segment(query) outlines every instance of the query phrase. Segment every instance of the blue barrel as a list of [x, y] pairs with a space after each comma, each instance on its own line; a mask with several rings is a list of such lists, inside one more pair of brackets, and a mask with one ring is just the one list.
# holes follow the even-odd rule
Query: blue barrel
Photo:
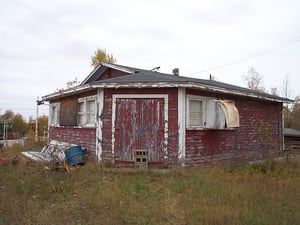
[[73, 146], [66, 150], [65, 152], [67, 163], [67, 164], [71, 166], [79, 164], [83, 164], [85, 160], [84, 152], [81, 147], [82, 146]]

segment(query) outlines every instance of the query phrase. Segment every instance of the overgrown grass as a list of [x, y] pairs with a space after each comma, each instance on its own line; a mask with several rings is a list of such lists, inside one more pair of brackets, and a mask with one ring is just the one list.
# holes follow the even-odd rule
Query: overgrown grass
[[38, 146], [26, 146], [9, 149], [5, 149], [0, 153], [0, 157], [5, 157], [8, 161], [0, 166], [0, 224], [118, 224], [213, 224], [244, 224], [258, 224], [287, 225], [300, 224], [300, 197], [299, 193], [300, 181], [300, 161], [299, 157], [290, 158], [289, 161], [273, 162], [272, 167], [262, 164], [231, 167], [193, 168], [173, 168], [168, 170], [111, 168], [98, 164], [87, 164], [68, 173], [62, 170], [53, 172], [44, 170], [43, 165], [28, 163], [20, 156], [16, 165], [10, 162], [18, 152], [30, 148], [42, 149]]

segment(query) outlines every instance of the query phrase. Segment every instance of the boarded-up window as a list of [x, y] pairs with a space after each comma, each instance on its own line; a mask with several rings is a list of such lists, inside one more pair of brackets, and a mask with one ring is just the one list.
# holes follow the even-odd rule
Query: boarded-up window
[[70, 98], [66, 98], [61, 100], [60, 107], [60, 125], [63, 126], [76, 126], [77, 124], [77, 98], [72, 97]]

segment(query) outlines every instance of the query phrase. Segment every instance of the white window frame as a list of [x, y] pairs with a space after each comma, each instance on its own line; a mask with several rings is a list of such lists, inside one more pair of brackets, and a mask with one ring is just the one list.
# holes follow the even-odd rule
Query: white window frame
[[[96, 95], [92, 95], [94, 96], [82, 97], [84, 98], [78, 98], [78, 104], [83, 103], [83, 112], [80, 112], [78, 108], [77, 117], [77, 123], [79, 127], [95, 127], [96, 125], [96, 106], [97, 108], [96, 101]], [[92, 113], [88, 108], [88, 103], [90, 102], [93, 101], [94, 103], [94, 110]], [[83, 117], [83, 121], [81, 123], [79, 119], [80, 115], [81, 116]], [[91, 118], [91, 115], [93, 119], [90, 122], [89, 118]]]
[[[194, 128], [198, 128], [202, 129], [205, 128], [207, 113], [207, 109], [206, 111], [207, 106], [207, 102], [208, 100], [212, 100], [212, 98], [200, 96], [191, 95], [187, 95], [187, 100], [186, 102], [187, 106], [186, 111], [187, 109], [186, 116], [186, 124], [187, 128], [194, 129]], [[202, 120], [202, 125], [193, 125], [191, 124], [190, 115], [190, 101], [197, 101], [202, 102], [202, 118], [199, 120]]]
[[60, 124], [59, 116], [60, 114], [60, 104], [59, 102], [57, 103], [51, 103], [49, 109], [49, 125], [52, 126], [59, 126]]
[[[198, 130], [205, 129], [222, 129], [231, 130], [239, 127], [239, 113], [237, 109], [232, 101], [223, 100], [219, 100], [214, 98], [201, 96], [187, 95], [186, 104], [187, 105], [186, 110], [186, 128], [189, 129], [200, 129]], [[192, 125], [190, 119], [190, 101], [198, 101], [202, 102], [202, 125]], [[214, 106], [214, 102], [217, 103], [220, 111], [213, 111], [217, 113], [213, 114], [212, 111]]]

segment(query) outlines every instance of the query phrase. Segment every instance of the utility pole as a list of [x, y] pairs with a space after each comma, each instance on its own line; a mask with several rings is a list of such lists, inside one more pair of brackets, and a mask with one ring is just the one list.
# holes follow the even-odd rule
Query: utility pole
[[4, 121], [3, 135], [3, 139], [5, 142], [6, 139], [6, 135], [7, 137], [6, 132], [7, 132], [6, 129], [6, 121]]
[[43, 100], [39, 100], [38, 96], [37, 98], [37, 102], [36, 100], [37, 104], [36, 113], [36, 117], [35, 132], [35, 142], [38, 142], [38, 119], [39, 109], [39, 105], [40, 105], [44, 104]]

